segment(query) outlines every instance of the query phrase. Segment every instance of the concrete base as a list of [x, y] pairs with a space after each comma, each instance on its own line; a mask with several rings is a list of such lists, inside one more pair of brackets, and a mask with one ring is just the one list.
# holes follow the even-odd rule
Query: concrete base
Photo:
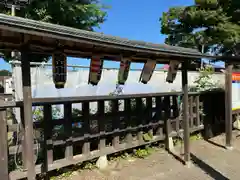
[[168, 139], [167, 147], [166, 147], [169, 151], [174, 152], [175, 152], [174, 146], [173, 139], [174, 138], [170, 137]]
[[240, 129], [240, 119], [238, 117], [237, 122], [237, 129]]
[[184, 163], [185, 167], [190, 168], [192, 167], [192, 163], [193, 162], [189, 161]]
[[238, 116], [237, 119], [233, 124], [233, 127], [239, 130], [240, 130], [240, 120]]
[[233, 147], [231, 146], [225, 146], [226, 151], [227, 150], [231, 150], [229, 151], [233, 150]]
[[107, 156], [103, 156], [99, 157], [99, 158], [96, 163], [96, 166], [101, 170], [103, 170], [107, 168], [108, 167], [108, 163]]

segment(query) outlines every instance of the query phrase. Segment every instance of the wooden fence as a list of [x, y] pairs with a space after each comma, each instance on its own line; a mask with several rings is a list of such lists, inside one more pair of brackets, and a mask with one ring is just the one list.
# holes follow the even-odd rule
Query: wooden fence
[[[173, 137], [180, 136], [183, 131], [182, 125], [181, 104], [182, 93], [177, 93], [172, 93], [143, 94], [135, 95], [105, 96], [67, 98], [57, 98], [33, 99], [33, 106], [37, 106], [40, 108], [37, 120], [34, 124], [36, 140], [38, 140], [34, 148], [39, 151], [39, 156], [36, 165], [36, 173], [39, 174], [96, 158], [100, 156], [110, 154], [159, 141], [168, 142], [169, 137]], [[20, 179], [26, 177], [27, 171], [17, 169], [11, 159], [17, 153], [16, 159], [22, 160], [22, 164], [23, 170], [26, 166], [27, 156], [24, 152], [24, 140], [19, 132], [15, 133], [20, 125], [16, 124], [8, 125], [8, 136], [13, 137], [11, 142], [9, 142], [9, 156], [11, 167], [9, 167], [10, 175], [10, 179]], [[189, 122], [191, 132], [202, 130], [203, 126], [202, 101], [200, 103], [200, 94], [196, 93], [189, 93]], [[54, 105], [62, 105], [64, 116], [57, 119], [53, 119], [53, 113]], [[22, 119], [23, 122], [23, 113], [22, 102], [18, 102], [16, 106], [21, 109]], [[78, 106], [78, 110], [74, 108]], [[24, 123], [22, 127], [24, 131]]]

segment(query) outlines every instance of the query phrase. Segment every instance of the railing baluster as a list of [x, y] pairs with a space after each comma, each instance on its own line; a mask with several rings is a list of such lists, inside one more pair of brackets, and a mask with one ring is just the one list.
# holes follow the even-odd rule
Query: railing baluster
[[191, 129], [194, 125], [193, 120], [193, 96], [190, 96], [189, 99], [189, 126]]
[[89, 106], [89, 102], [83, 102], [82, 104], [83, 120], [83, 124], [84, 138], [84, 142], [82, 151], [84, 155], [86, 155], [90, 153], [90, 141], [89, 143], [90, 135], [90, 117]]
[[64, 105], [64, 126], [66, 141], [65, 154], [65, 158], [69, 160], [71, 160], [73, 157], [73, 147], [72, 143], [73, 145], [72, 138], [72, 105], [71, 103], [67, 103], [65, 104]]
[[[127, 126], [127, 128], [131, 128], [132, 127], [131, 116], [131, 100], [129, 99], [125, 99], [124, 102], [124, 120]], [[132, 140], [133, 140], [132, 136], [132, 132], [128, 130], [126, 133], [126, 140], [128, 145], [131, 146], [132, 144]]]
[[199, 95], [197, 95], [196, 98], [196, 116], [197, 122], [196, 126], [202, 125], [201, 124], [200, 120], [200, 116], [199, 105], [200, 107], [199, 99]]
[[112, 105], [111, 113], [113, 120], [113, 127], [114, 135], [112, 143], [113, 143], [113, 147], [116, 149], [118, 149], [120, 141], [119, 133], [120, 125], [120, 118], [118, 114], [119, 109], [118, 100], [113, 100], [111, 101]]
[[52, 133], [52, 108], [51, 104], [45, 104], [43, 108], [43, 118], [44, 118], [43, 122], [44, 142], [43, 153], [44, 151], [44, 158], [43, 171], [46, 179], [48, 179], [48, 165], [53, 163], [53, 150]]
[[48, 164], [52, 164], [53, 162], [53, 149], [52, 132], [52, 127], [53, 129], [52, 120], [52, 108], [51, 104], [46, 104], [48, 105], [44, 105], [44, 113], [43, 111], [44, 115], [44, 122], [43, 120], [44, 126], [43, 125], [44, 129], [44, 137], [46, 142], [47, 152], [47, 158], [46, 156], [48, 163]]
[[163, 102], [164, 106], [165, 122], [165, 126], [168, 136], [172, 131], [171, 123], [170, 114], [170, 96], [164, 96]]
[[164, 96], [163, 102], [164, 108], [164, 118], [165, 124], [164, 122], [165, 126], [164, 124], [166, 135], [165, 140], [166, 146], [165, 144], [166, 149], [171, 150], [170, 147], [171, 149], [170, 144], [170, 140], [169, 140], [171, 132], [172, 132], [171, 121], [170, 117], [169, 119], [170, 115], [170, 96]]
[[101, 138], [100, 136], [100, 138], [98, 148], [99, 150], [103, 150], [106, 146], [105, 130], [105, 118], [104, 114], [105, 115], [104, 111], [105, 107], [105, 104], [103, 100], [99, 100], [101, 101], [98, 101], [98, 115], [99, 119], [98, 120], [98, 124]]
[[[156, 110], [157, 118], [157, 122], [159, 122], [159, 123], [163, 121], [162, 112], [162, 98], [159, 96], [157, 96], [156, 99]], [[163, 134], [163, 129], [162, 125], [158, 125], [156, 132], [157, 135], [162, 136]]]
[[179, 113], [178, 100], [178, 96], [172, 96], [173, 100], [173, 115], [175, 119], [175, 131], [178, 132], [179, 130], [179, 120], [180, 122]]
[[[147, 114], [147, 118], [145, 119], [147, 119], [147, 123], [150, 124], [151, 124], [153, 120], [152, 115], [153, 110], [152, 105], [153, 101], [152, 103], [152, 97], [147, 97], [149, 98], [146, 98]], [[148, 132], [152, 137], [153, 135], [153, 127], [152, 126], [148, 128]]]
[[[142, 98], [136, 98], [136, 109], [135, 111], [137, 112], [133, 113], [137, 115], [137, 126], [141, 126], [145, 124], [145, 120], [143, 112], [143, 103]], [[142, 144], [143, 142], [143, 129], [141, 128], [139, 128], [137, 134], [137, 138], [139, 142], [139, 144]]]

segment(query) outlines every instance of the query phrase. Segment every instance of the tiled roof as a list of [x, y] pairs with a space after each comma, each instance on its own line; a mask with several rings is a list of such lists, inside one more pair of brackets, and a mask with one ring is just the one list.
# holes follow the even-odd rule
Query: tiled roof
[[42, 22], [18, 17], [9, 16], [4, 14], [0, 14], [0, 27], [1, 29], [1, 25], [6, 25], [10, 27], [10, 26], [18, 28], [17, 32], [18, 31], [21, 32], [21, 29], [28, 30], [32, 30], [43, 31], [48, 33], [52, 33], [60, 35], [69, 36], [69, 37], [82, 39], [94, 41], [116, 45], [117, 45], [134, 48], [137, 50], [138, 49], [153, 50], [161, 52], [175, 53], [188, 54], [197, 55], [201, 55], [201, 53], [194, 49], [180, 47], [165, 45], [167, 44], [155, 44], [147, 42], [141, 41], [131, 40], [114, 36], [106, 35], [102, 33], [87, 31], [59, 25]]

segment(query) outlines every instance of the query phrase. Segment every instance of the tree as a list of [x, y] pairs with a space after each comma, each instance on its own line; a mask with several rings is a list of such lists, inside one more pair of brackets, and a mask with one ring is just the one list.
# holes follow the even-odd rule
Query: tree
[[[42, 1], [36, 0], [31, 0], [31, 3], [26, 8], [22, 8], [16, 12], [16, 16], [18, 16], [41, 21], [48, 22], [56, 24], [63, 25], [80, 29], [91, 31], [93, 31], [93, 28], [98, 26], [105, 21], [106, 15], [106, 11], [105, 11], [107, 7], [99, 3], [98, 0], [75, 0], [71, 1], [67, 0], [40, 0]], [[42, 55], [32, 55], [31, 59], [36, 62], [47, 61], [49, 57]], [[11, 14], [10, 10], [5, 8], [4, 6], [0, 6], [0, 12], [7, 14]], [[4, 59], [8, 61], [11, 59], [11, 53], [4, 53]]]
[[163, 13], [160, 19], [161, 23], [161, 33], [167, 35], [165, 42], [170, 45], [194, 48], [198, 49], [201, 52], [209, 52], [216, 54], [232, 55], [236, 55], [240, 53], [240, 0], [195, 0], [195, 4], [191, 6], [179, 7], [171, 7], [168, 11]]
[[10, 71], [6, 70], [2, 69], [4, 70], [0, 70], [0, 76], [11, 76], [12, 74]]

